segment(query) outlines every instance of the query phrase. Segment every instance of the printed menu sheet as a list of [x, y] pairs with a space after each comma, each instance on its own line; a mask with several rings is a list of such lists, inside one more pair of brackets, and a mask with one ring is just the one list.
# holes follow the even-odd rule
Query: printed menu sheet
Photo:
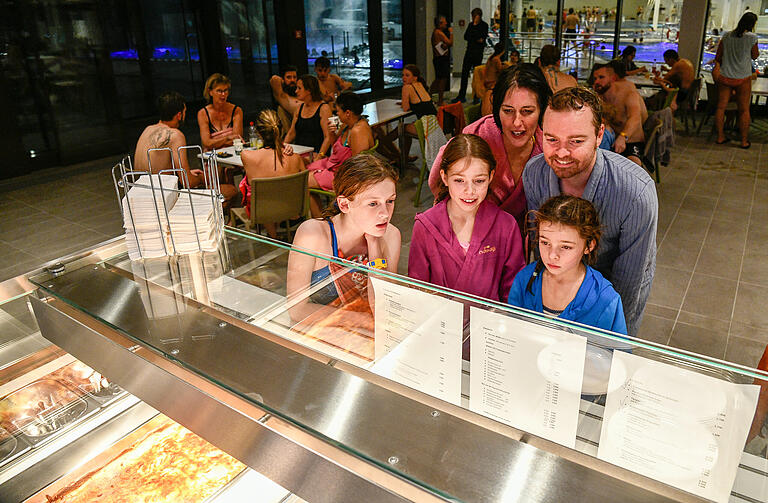
[[375, 292], [375, 363], [371, 370], [378, 374], [456, 405], [461, 405], [461, 357], [463, 304], [376, 278], [370, 278]]
[[536, 435], [573, 448], [575, 444], [587, 341], [584, 337], [519, 320], [505, 315], [490, 312], [472, 307], [470, 311], [470, 409], [476, 412]]
[[618, 351], [614, 353], [598, 451], [599, 458], [706, 498], [720, 502], [728, 501], [746, 439], [756, 408], [759, 386], [735, 384], [634, 355]]

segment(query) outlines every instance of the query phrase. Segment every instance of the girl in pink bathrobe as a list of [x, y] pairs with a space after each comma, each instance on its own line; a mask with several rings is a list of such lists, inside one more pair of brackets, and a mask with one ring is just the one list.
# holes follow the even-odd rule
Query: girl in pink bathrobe
[[486, 199], [496, 165], [492, 151], [484, 139], [472, 134], [459, 134], [445, 146], [439, 168], [441, 181], [434, 207], [416, 216], [410, 246], [408, 273], [410, 277], [452, 289], [494, 300], [506, 301], [515, 276], [525, 265], [521, 235], [514, 217]]

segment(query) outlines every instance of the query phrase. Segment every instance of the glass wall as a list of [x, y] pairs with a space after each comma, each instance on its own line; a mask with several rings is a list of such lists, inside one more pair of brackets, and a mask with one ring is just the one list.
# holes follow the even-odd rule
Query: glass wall
[[402, 9], [401, 0], [382, 0], [383, 50], [384, 72], [384, 81], [385, 87], [396, 86], [402, 85], [403, 50]]
[[274, 16], [272, 0], [262, 3], [262, 0], [222, 0], [220, 26], [228, 61], [229, 73], [232, 83], [231, 101], [242, 107], [245, 111], [254, 111], [264, 104], [271, 102], [271, 94], [267, 82], [270, 75], [277, 72], [277, 65], [272, 64], [271, 55], [276, 55]]
[[[138, 135], [147, 124], [156, 121], [155, 102], [157, 95], [169, 89], [180, 92], [193, 110], [202, 103], [203, 67], [228, 68], [234, 82], [232, 99], [249, 114], [272, 103], [267, 83], [272, 67], [277, 68], [273, 0], [221, 0], [214, 6], [190, 0], [50, 0], [43, 2], [32, 0], [11, 0], [0, 3], [0, 102], [6, 112], [11, 161], [0, 166], [0, 178], [18, 176], [34, 170], [132, 151]], [[198, 141], [196, 124], [189, 120], [184, 130], [190, 143]], [[219, 27], [200, 26], [200, 20], [219, 12]], [[220, 34], [226, 50], [211, 42]], [[206, 52], [203, 42], [204, 36], [209, 38]]]
[[354, 89], [362, 89], [370, 87], [370, 66], [367, 0], [304, 0], [307, 49], [307, 55], [310, 72], [313, 72], [315, 58], [326, 56], [331, 60], [332, 72], [340, 75], [344, 80], [352, 82]]

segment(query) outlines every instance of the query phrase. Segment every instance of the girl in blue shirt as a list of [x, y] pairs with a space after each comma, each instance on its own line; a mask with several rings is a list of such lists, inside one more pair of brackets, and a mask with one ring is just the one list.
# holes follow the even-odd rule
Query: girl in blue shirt
[[597, 212], [590, 201], [572, 196], [562, 194], [549, 199], [536, 211], [532, 211], [540, 258], [522, 269], [515, 277], [508, 299], [508, 304], [543, 313], [548, 316], [573, 321], [626, 335], [627, 331], [621, 298], [610, 283], [599, 272], [588, 265], [596, 259], [600, 236], [600, 226]]

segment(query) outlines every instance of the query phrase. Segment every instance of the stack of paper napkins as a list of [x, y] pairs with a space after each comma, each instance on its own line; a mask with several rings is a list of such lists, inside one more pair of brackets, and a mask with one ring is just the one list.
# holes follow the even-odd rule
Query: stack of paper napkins
[[211, 196], [211, 190], [200, 190], [178, 191], [178, 177], [171, 175], [150, 175], [143, 175], [133, 183], [122, 201], [127, 250], [131, 260], [177, 254], [184, 254], [215, 250], [221, 237], [221, 219], [216, 219], [216, 214], [221, 211], [219, 198]]
[[219, 230], [216, 224], [216, 206], [221, 204], [219, 200], [211, 190], [203, 189], [194, 189], [181, 192], [169, 216], [172, 243], [175, 247], [176, 253], [183, 254], [194, 253], [201, 250], [206, 251], [216, 251], [219, 240]]

